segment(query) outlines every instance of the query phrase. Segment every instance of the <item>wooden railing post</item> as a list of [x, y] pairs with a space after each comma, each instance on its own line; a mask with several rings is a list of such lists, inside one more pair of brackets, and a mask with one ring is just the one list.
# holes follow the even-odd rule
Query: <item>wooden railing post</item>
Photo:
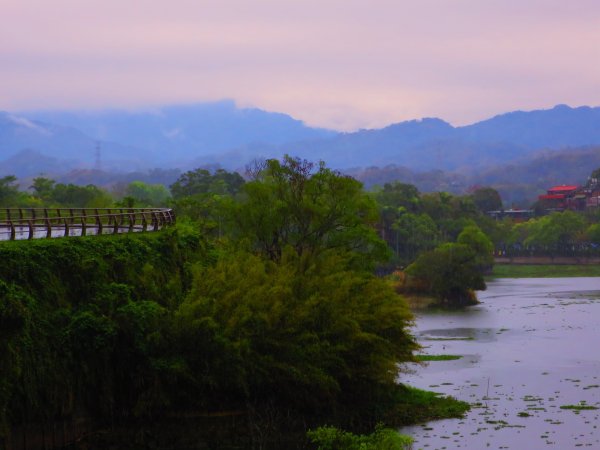
[[98, 209], [95, 209], [96, 218], [97, 234], [101, 235], [102, 233], [103, 235], [103, 226], [102, 222]]
[[81, 209], [81, 228], [82, 226], [81, 234], [82, 236], [86, 236], [87, 217], [84, 209]]
[[114, 216], [110, 216], [114, 218], [113, 223], [113, 234], [117, 234], [119, 230], [120, 220], [119, 221], [120, 217], [116, 215]]
[[52, 236], [52, 229], [51, 222], [49, 218], [47, 218], [45, 219], [46, 229], [46, 238], [51, 238]]
[[15, 223], [11, 220], [8, 221], [10, 228], [10, 240], [15, 240], [16, 238], [16, 230], [14, 224]]

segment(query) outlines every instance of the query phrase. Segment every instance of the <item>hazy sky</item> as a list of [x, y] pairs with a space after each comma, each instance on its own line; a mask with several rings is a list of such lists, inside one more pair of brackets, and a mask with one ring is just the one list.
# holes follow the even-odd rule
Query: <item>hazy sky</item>
[[136, 107], [231, 98], [240, 105], [285, 112], [310, 124], [345, 130], [375, 127], [413, 118], [439, 116], [456, 125], [470, 123], [505, 111], [546, 108], [559, 103], [600, 106], [600, 0], [173, 0], [0, 0], [0, 110], [64, 108]]

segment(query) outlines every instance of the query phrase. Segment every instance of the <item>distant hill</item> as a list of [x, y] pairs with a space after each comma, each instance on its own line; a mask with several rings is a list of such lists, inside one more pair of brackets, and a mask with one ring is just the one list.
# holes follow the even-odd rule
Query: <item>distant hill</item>
[[[105, 110], [97, 111], [44, 111], [24, 113], [24, 117], [75, 128], [97, 140], [116, 142], [132, 147], [149, 151], [155, 164], [166, 162], [171, 165], [183, 165], [194, 159], [203, 158], [212, 161], [217, 160], [224, 152], [249, 145], [271, 147], [293, 142], [324, 138], [337, 134], [332, 131], [308, 127], [301, 122], [285, 114], [268, 112], [259, 109], [237, 108], [233, 101], [216, 102], [186, 105], [170, 106], [144, 111]], [[236, 156], [232, 156], [236, 163], [240, 163]]]
[[363, 130], [353, 133], [345, 133], [328, 139], [288, 146], [289, 153], [302, 155], [312, 159], [323, 159], [331, 165], [340, 168], [362, 167], [374, 165], [382, 166], [392, 164], [422, 171], [437, 169], [459, 171], [467, 173], [511, 161], [542, 149], [557, 149], [600, 144], [600, 108], [582, 107], [576, 108], [560, 105], [552, 109], [526, 112], [519, 111], [505, 114], [468, 126], [454, 127], [440, 119], [430, 118], [399, 123], [379, 130]]
[[[25, 176], [34, 175], [40, 172], [49, 173], [62, 173], [75, 168], [86, 167], [92, 167], [95, 162], [95, 150], [99, 141], [72, 127], [59, 125], [42, 121], [29, 119], [22, 116], [0, 112], [0, 170], [19, 176]], [[117, 170], [125, 165], [132, 170], [146, 166], [146, 161], [154, 159], [149, 152], [113, 142], [100, 142], [103, 158], [103, 167], [108, 170]]]
[[[202, 166], [223, 167], [229, 169], [241, 169], [254, 158], [280, 157], [285, 153], [313, 160], [323, 160], [332, 168], [358, 171], [372, 166], [401, 168], [416, 174], [427, 173], [416, 177], [430, 187], [439, 185], [458, 190], [465, 179], [492, 172], [494, 168], [525, 159], [541, 150], [556, 151], [579, 147], [600, 145], [600, 107], [573, 107], [559, 105], [551, 109], [525, 112], [519, 111], [503, 114], [468, 126], [456, 127], [438, 118], [428, 118], [397, 123], [381, 129], [342, 133], [309, 127], [288, 115], [253, 109], [237, 108], [231, 100], [211, 103], [162, 107], [145, 111], [112, 110], [87, 112], [67, 111], [41, 111], [18, 114], [0, 113], [0, 169], [16, 174], [35, 175], [45, 157], [49, 166], [66, 173], [71, 170], [87, 170], [95, 168], [95, 147], [100, 144], [102, 170], [123, 172], [144, 171], [154, 167], [186, 170]], [[436, 180], [439, 171], [455, 173], [450, 179]]]

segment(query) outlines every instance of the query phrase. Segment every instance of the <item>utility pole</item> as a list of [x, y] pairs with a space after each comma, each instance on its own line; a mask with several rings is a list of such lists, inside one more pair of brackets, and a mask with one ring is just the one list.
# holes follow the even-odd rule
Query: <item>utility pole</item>
[[101, 145], [100, 141], [96, 141], [95, 154], [95, 162], [94, 169], [98, 171], [102, 171], [101, 152]]

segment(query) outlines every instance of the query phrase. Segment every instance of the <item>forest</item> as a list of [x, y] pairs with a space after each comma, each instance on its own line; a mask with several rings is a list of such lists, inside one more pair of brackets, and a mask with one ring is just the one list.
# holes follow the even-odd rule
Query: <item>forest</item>
[[[519, 224], [490, 219], [484, 211], [502, 207], [497, 191], [484, 187], [462, 197], [442, 192], [422, 194], [412, 185], [395, 182], [365, 192], [361, 183], [321, 164], [289, 157], [254, 163], [245, 174], [199, 169], [184, 173], [170, 188], [132, 181], [118, 198], [99, 187], [57, 184], [49, 178], [37, 177], [28, 191], [20, 191], [14, 176], [0, 178], [0, 207], [173, 206], [178, 216], [177, 226], [155, 233], [10, 242], [0, 242], [0, 443], [12, 441], [24, 424], [41, 424], [48, 428], [55, 422], [85, 417], [99, 433], [89, 435], [95, 444], [133, 437], [133, 449], [191, 445], [200, 441], [235, 448], [247, 446], [277, 448], [292, 442], [299, 447], [350, 448], [349, 443], [396, 439], [406, 445], [401, 436], [384, 429], [427, 419], [460, 416], [469, 405], [402, 385], [402, 374], [420, 349], [410, 331], [413, 316], [404, 297], [425, 294], [444, 306], [458, 307], [475, 302], [474, 290], [485, 289], [484, 276], [492, 267], [494, 248], [504, 244], [543, 245], [547, 248], [598, 243], [598, 214], [554, 213]], [[191, 417], [208, 422], [219, 416], [229, 432], [217, 433], [213, 424], [181, 430], [178, 425]]]

